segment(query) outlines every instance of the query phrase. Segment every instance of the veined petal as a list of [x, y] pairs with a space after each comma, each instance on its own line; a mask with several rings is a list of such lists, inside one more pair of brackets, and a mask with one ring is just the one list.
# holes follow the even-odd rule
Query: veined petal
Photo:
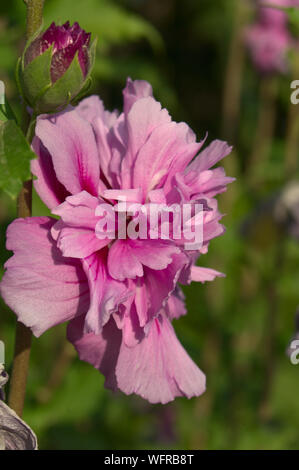
[[[100, 250], [109, 244], [111, 240], [106, 238], [102, 240], [97, 238], [95, 235], [95, 231], [89, 228], [71, 227], [62, 224], [62, 226], [58, 221], [57, 228], [59, 225], [59, 231], [57, 239], [57, 246], [65, 257], [79, 258], [82, 259], [87, 257]], [[55, 225], [54, 230], [57, 229]]]
[[199, 266], [192, 266], [191, 269], [191, 281], [202, 282], [211, 281], [215, 279], [217, 277], [225, 277], [225, 275], [213, 269], [203, 267]]
[[86, 277], [79, 262], [72, 259], [63, 257], [51, 237], [50, 230], [57, 220], [46, 217], [35, 217], [37, 218], [17, 219], [8, 227], [7, 236], [7, 249], [15, 252], [5, 265], [6, 270], [0, 285], [0, 292], [7, 305], [16, 313], [19, 321], [30, 327], [35, 335], [39, 336], [50, 327], [71, 319], [86, 312], [89, 305], [89, 290]]
[[118, 112], [116, 111], [110, 112], [105, 109], [102, 100], [97, 96], [91, 96], [86, 98], [80, 102], [76, 109], [79, 114], [91, 124], [94, 131], [99, 156], [99, 160], [101, 172], [101, 176], [104, 175], [107, 181], [111, 184], [113, 183], [110, 169], [110, 165], [112, 157], [112, 144], [114, 141], [109, 131], [115, 124], [118, 118]]
[[201, 145], [195, 142], [195, 136], [189, 143], [190, 129], [185, 123], [166, 122], [165, 124], [161, 124], [153, 130], [147, 140], [140, 149], [134, 165], [133, 176], [133, 186], [142, 188], [144, 197], [146, 196], [148, 192], [157, 187], [167, 180], [170, 183], [166, 189], [166, 193], [171, 187], [171, 180], [173, 175], [178, 171], [183, 170], [196, 154]]
[[112, 245], [109, 250], [108, 259], [108, 270], [110, 275], [115, 279], [122, 281], [126, 279], [134, 279], [143, 275], [143, 268], [142, 263], [138, 260], [133, 251], [127, 240], [119, 240], [121, 239], [115, 241]]
[[215, 165], [219, 161], [231, 153], [232, 149], [225, 141], [215, 140], [199, 154], [195, 160], [188, 166], [186, 173], [191, 171], [195, 171], [198, 173], [209, 169]]
[[165, 317], [160, 317], [154, 320], [147, 335], [133, 347], [127, 346], [122, 339], [122, 333], [116, 326], [112, 317], [103, 329], [101, 335], [83, 334], [83, 319], [79, 318], [72, 321], [68, 327], [68, 338], [74, 345], [79, 354], [80, 359], [89, 362], [101, 371], [106, 377], [105, 386], [114, 390], [118, 388], [127, 394], [135, 393], [153, 403], [166, 403], [178, 396], [184, 396], [188, 398], [201, 395], [205, 390], [205, 376], [188, 355], [178, 340], [171, 324]]
[[122, 189], [128, 189], [132, 187], [133, 165], [139, 151], [145, 143], [154, 129], [164, 123], [169, 123], [171, 119], [166, 109], [161, 109], [161, 104], [151, 97], [141, 98], [134, 103], [126, 117], [127, 149], [126, 153], [122, 161], [121, 171]]
[[83, 260], [83, 267], [89, 282], [90, 294], [90, 306], [86, 316], [84, 330], [87, 333], [92, 332], [98, 335], [102, 330], [103, 326], [109, 321], [111, 315], [118, 311], [120, 304], [126, 301], [130, 294], [125, 284], [117, 281], [111, 278], [108, 273], [106, 263], [107, 262], [106, 253], [97, 252]]
[[167, 313], [168, 318], [172, 319], [176, 318], [176, 319], [184, 315], [186, 315], [187, 311], [185, 303], [185, 297], [183, 291], [178, 287], [176, 287], [176, 288], [172, 294], [169, 298], [166, 306], [165, 309]]
[[235, 181], [236, 178], [226, 177], [224, 169], [221, 167], [210, 170], [206, 170], [198, 174], [196, 171], [189, 172], [185, 177], [184, 183], [188, 188], [189, 193], [191, 198], [195, 198], [198, 196], [204, 196], [208, 198], [211, 198], [218, 194], [226, 191], [227, 185]]
[[185, 267], [188, 262], [188, 258], [181, 252], [179, 255], [175, 254], [171, 263], [164, 270], [155, 270], [147, 268], [144, 269], [144, 277], [136, 281], [135, 300], [136, 310], [139, 318], [140, 326], [144, 327], [147, 323], [151, 321], [167, 303], [167, 302], [175, 288], [181, 272]]
[[128, 244], [131, 248], [134, 255], [138, 260], [141, 263], [145, 266], [153, 270], [162, 270], [166, 268], [173, 260], [173, 256], [180, 253], [180, 249], [173, 244], [166, 241], [156, 240], [140, 240], [128, 240]]
[[100, 118], [104, 125], [109, 129], [111, 128], [116, 121], [118, 117], [118, 112], [116, 111], [110, 112], [105, 110], [103, 102], [98, 96], [93, 95], [84, 99], [80, 102], [76, 108], [76, 110], [79, 114], [82, 117], [93, 125], [95, 121]]
[[127, 81], [126, 86], [123, 91], [124, 107], [124, 111], [127, 115], [133, 105], [138, 99], [143, 98], [150, 96], [153, 96], [153, 92], [152, 87], [147, 81], [141, 80], [136, 80], [132, 81], [132, 79], [128, 77]]
[[116, 364], [122, 339], [122, 332], [116, 326], [114, 319], [111, 317], [100, 334], [95, 335], [94, 333], [84, 333], [84, 326], [85, 320], [83, 316], [73, 319], [68, 325], [67, 330], [68, 340], [73, 344], [77, 351], [80, 359], [89, 363], [101, 371], [106, 378], [105, 385], [108, 388], [115, 390], [117, 387], [115, 372]]
[[83, 191], [76, 195], [67, 197], [65, 202], [52, 211], [53, 214], [61, 216], [61, 220], [55, 224], [52, 231], [52, 235], [57, 242], [57, 246], [62, 252], [64, 256], [78, 258], [84, 258], [101, 249], [109, 244], [111, 240], [109, 238], [99, 239], [96, 235], [96, 225], [99, 219], [95, 214], [100, 201], [99, 199], [90, 195], [87, 191]]
[[87, 191], [83, 191], [75, 195], [67, 197], [66, 200], [52, 211], [53, 214], [60, 216], [64, 223], [70, 226], [75, 227], [80, 227], [89, 228], [94, 230], [98, 219], [95, 214], [97, 208], [100, 203], [99, 199], [90, 195]]
[[32, 145], [33, 149], [39, 158], [31, 160], [31, 171], [37, 178], [34, 182], [34, 186], [41, 199], [51, 209], [55, 208], [65, 200], [69, 193], [63, 185], [58, 180], [54, 168], [51, 156], [38, 137], [34, 137]]
[[91, 125], [86, 120], [82, 119], [75, 109], [54, 115], [46, 116], [40, 116], [37, 121], [36, 130], [36, 134], [40, 139], [49, 152], [52, 158], [54, 169], [58, 179], [72, 195], [81, 191], [85, 190], [96, 197], [99, 180], [99, 161], [98, 152], [94, 135]]
[[185, 396], [189, 398], [201, 395], [205, 390], [205, 376], [187, 354], [177, 338], [171, 324], [164, 316], [154, 320], [148, 333], [135, 347], [128, 347], [122, 342], [116, 367], [116, 377], [117, 385], [124, 393], [129, 394], [135, 393], [146, 399], [152, 403], [166, 403], [173, 400], [176, 396]]

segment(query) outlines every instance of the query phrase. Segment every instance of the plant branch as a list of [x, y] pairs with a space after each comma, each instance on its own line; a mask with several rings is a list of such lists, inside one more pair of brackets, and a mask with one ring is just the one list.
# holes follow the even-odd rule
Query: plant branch
[[[16, 328], [15, 347], [13, 365], [10, 383], [9, 406], [20, 416], [22, 416], [25, 398], [27, 378], [28, 373], [32, 336], [31, 330], [21, 323], [17, 322]], [[27, 40], [31, 37], [42, 24], [42, 13], [44, 0], [26, 0], [27, 12], [27, 25], [26, 34]], [[21, 218], [32, 216], [32, 179], [24, 183], [17, 202], [17, 216]], [[24, 105], [23, 120], [23, 130], [27, 137], [30, 143], [32, 139], [33, 129], [35, 118], [31, 119], [27, 129], [28, 116]]]
[[39, 29], [42, 24], [43, 18], [43, 10], [44, 0], [24, 0], [25, 3], [27, 7], [27, 19], [26, 36], [27, 40]]
[[248, 167], [248, 178], [251, 186], [255, 186], [263, 182], [259, 173], [260, 168], [267, 164], [272, 147], [277, 115], [277, 109], [278, 82], [276, 77], [262, 77], [260, 84], [260, 97], [259, 112], [255, 137], [254, 138], [253, 150], [249, 158]]
[[[299, 114], [296, 106], [290, 101], [287, 122], [286, 139], [285, 162], [285, 171], [287, 179], [292, 178], [294, 174], [298, 169], [299, 151]], [[292, 73], [295, 81], [299, 76], [299, 58], [295, 54]]]

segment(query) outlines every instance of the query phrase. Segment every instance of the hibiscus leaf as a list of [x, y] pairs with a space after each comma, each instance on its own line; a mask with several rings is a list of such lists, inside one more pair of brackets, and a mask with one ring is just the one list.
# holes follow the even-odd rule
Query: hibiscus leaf
[[0, 120], [0, 188], [13, 198], [16, 198], [22, 186], [22, 183], [31, 178], [30, 167], [30, 160], [36, 157], [33, 151], [32, 151], [21, 130], [13, 119], [8, 119], [6, 120]]
[[[6, 121], [11, 119], [16, 121], [16, 118], [9, 104], [5, 98], [3, 103], [0, 103], [0, 124], [1, 122], [2, 121]], [[1, 99], [1, 95], [0, 97]]]

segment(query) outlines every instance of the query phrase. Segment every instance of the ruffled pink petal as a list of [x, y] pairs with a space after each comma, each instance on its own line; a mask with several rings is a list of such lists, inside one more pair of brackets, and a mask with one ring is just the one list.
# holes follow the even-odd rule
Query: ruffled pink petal
[[[65, 257], [79, 258], [81, 259], [86, 257], [100, 250], [109, 244], [112, 241], [108, 239], [99, 240], [95, 235], [95, 231], [87, 228], [88, 229], [77, 227], [69, 227], [64, 225], [59, 224], [59, 232], [57, 236], [57, 246]], [[56, 227], [53, 228], [56, 230]]]
[[[128, 139], [128, 135], [126, 125], [124, 112], [118, 118], [114, 126], [110, 130], [108, 136], [109, 143], [109, 147], [111, 151], [111, 160], [109, 164], [109, 174], [112, 181], [111, 187], [115, 189], [120, 188], [125, 188], [121, 183], [121, 171], [122, 161], [127, 151]], [[126, 186], [127, 190], [131, 186]]]
[[116, 390], [117, 386], [115, 374], [116, 365], [122, 339], [122, 332], [116, 326], [115, 322], [112, 317], [105, 326], [100, 334], [96, 335], [92, 333], [85, 334], [83, 331], [85, 321], [83, 315], [69, 322], [67, 329], [67, 335], [68, 339], [75, 347], [78, 353], [80, 359], [93, 365], [95, 368], [99, 369], [106, 378], [105, 387]]
[[85, 120], [80, 117], [76, 110], [69, 110], [62, 113], [51, 116], [42, 116], [38, 118], [36, 128], [36, 134], [40, 139], [51, 155], [56, 175], [59, 180], [71, 194], [75, 194], [81, 191], [85, 190], [96, 197], [99, 180], [99, 161], [98, 152], [94, 135], [91, 125]]
[[130, 279], [143, 276], [143, 265], [154, 270], [164, 270], [168, 265], [172, 263], [173, 256], [180, 253], [180, 249], [172, 244], [158, 240], [116, 240], [109, 250], [108, 261], [108, 268], [110, 275], [114, 278], [119, 280]]
[[232, 149], [225, 141], [215, 140], [199, 154], [195, 160], [187, 167], [186, 174], [191, 171], [195, 171], [197, 174], [202, 171], [210, 169], [212, 167], [219, 161], [231, 153]]
[[164, 317], [160, 316], [159, 319], [154, 320], [147, 336], [134, 347], [129, 347], [122, 343], [116, 367], [116, 377], [117, 385], [124, 393], [129, 394], [135, 393], [146, 399], [152, 403], [166, 403], [173, 400], [176, 396], [185, 396], [189, 398], [201, 395], [205, 390], [205, 376], [191, 359], [178, 341], [171, 323]]
[[173, 260], [173, 256], [180, 253], [180, 249], [167, 241], [155, 240], [147, 239], [149, 240], [128, 240], [128, 244], [129, 244], [133, 252], [135, 257], [145, 266], [153, 270], [164, 270]]
[[116, 121], [118, 117], [118, 112], [116, 111], [110, 112], [105, 110], [103, 102], [98, 96], [94, 95], [84, 99], [80, 102], [76, 108], [76, 110], [82, 118], [83, 118], [93, 125], [96, 119], [100, 118], [104, 125], [109, 129], [113, 126]]
[[135, 393], [153, 403], [166, 403], [178, 396], [184, 396], [188, 398], [201, 395], [205, 390], [205, 376], [188, 355], [178, 340], [171, 324], [165, 317], [160, 316], [159, 319], [154, 320], [147, 336], [133, 347], [127, 346], [121, 339], [121, 332], [116, 326], [112, 317], [103, 330], [101, 335], [83, 334], [83, 319], [78, 318], [68, 324], [68, 338], [74, 345], [81, 359], [90, 363], [100, 370], [106, 377], [105, 386], [114, 390], [118, 388], [127, 394]]
[[138, 189], [116, 189], [118, 190], [113, 189], [105, 190], [103, 194], [103, 196], [105, 199], [118, 201], [130, 203], [141, 203], [142, 201], [140, 188], [136, 188]]
[[150, 203], [159, 204], [166, 204], [166, 198], [165, 193], [163, 188], [159, 188], [161, 189], [155, 189], [150, 191], [147, 196], [148, 196], [148, 201], [149, 199]]
[[[133, 304], [132, 302], [130, 310], [126, 312], [121, 326], [123, 335], [122, 338], [124, 344], [129, 347], [134, 347], [141, 341], [144, 336], [144, 330], [140, 324], [139, 319], [136, 309], [134, 302]], [[114, 317], [117, 322], [117, 314]]]
[[106, 264], [106, 253], [98, 252], [83, 260], [83, 267], [89, 282], [90, 294], [90, 306], [86, 316], [84, 330], [87, 333], [92, 332], [98, 335], [102, 330], [103, 326], [109, 321], [111, 315], [117, 311], [121, 303], [125, 302], [130, 294], [124, 283], [117, 282], [108, 275]]
[[158, 314], [162, 307], [164, 307], [175, 288], [181, 272], [188, 262], [188, 258], [182, 253], [173, 255], [172, 261], [164, 270], [154, 270], [147, 268], [144, 269], [144, 277], [136, 281], [135, 301], [136, 309], [139, 318], [140, 326], [144, 326]]
[[168, 318], [173, 319], [177, 319], [187, 314], [187, 311], [185, 303], [185, 297], [183, 291], [178, 287], [176, 287], [176, 288], [172, 294], [169, 298], [166, 306], [165, 309], [167, 313]]
[[87, 311], [89, 304], [89, 290], [87, 280], [80, 263], [75, 260], [63, 257], [53, 241], [50, 234], [51, 229], [56, 220], [46, 217], [37, 217], [35, 218], [17, 219], [8, 227], [7, 236], [7, 249], [14, 251], [14, 256], [9, 259], [5, 265], [6, 270], [0, 285], [1, 294], [6, 303], [17, 315], [19, 321], [30, 327], [35, 335], [39, 336], [46, 330], [55, 325], [71, 319]]
[[192, 281], [201, 282], [212, 281], [217, 277], [225, 277], [225, 274], [219, 272], [213, 269], [197, 266], [192, 266], [191, 269], [191, 279]]
[[127, 151], [122, 161], [121, 170], [122, 189], [126, 189], [137, 187], [132, 185], [133, 165], [139, 151], [155, 128], [163, 124], [170, 123], [171, 119], [166, 109], [162, 109], [160, 103], [156, 101], [151, 96], [146, 98], [142, 98], [136, 101], [126, 116], [126, 129]]
[[127, 240], [116, 240], [112, 245], [109, 250], [108, 259], [108, 270], [110, 275], [115, 279], [122, 281], [126, 279], [134, 279], [143, 275], [143, 268], [142, 264], [136, 257], [130, 245]]
[[189, 198], [195, 198], [200, 195], [209, 198], [211, 198], [227, 190], [227, 185], [235, 181], [236, 178], [226, 177], [224, 169], [220, 167], [212, 170], [206, 170], [200, 173], [194, 171], [190, 172], [185, 176], [184, 181], [184, 185], [188, 188]]
[[134, 166], [133, 187], [142, 187], [144, 198], [148, 192], [157, 187], [167, 180], [169, 181], [169, 185], [163, 189], [167, 192], [171, 187], [171, 181], [174, 174], [186, 167], [198, 151], [201, 145], [195, 142], [195, 137], [190, 140], [190, 128], [184, 123], [178, 124], [174, 122], [162, 124], [155, 128], [152, 132], [148, 139], [140, 149]]
[[118, 118], [118, 111], [110, 112], [105, 110], [102, 100], [97, 96], [91, 96], [81, 101], [76, 109], [78, 113], [92, 125], [96, 140], [100, 162], [100, 166], [101, 172], [105, 177], [109, 184], [113, 185], [113, 181], [110, 169], [110, 165], [112, 157], [112, 145], [114, 141], [113, 137], [109, 131], [115, 124]]
[[33, 149], [39, 158], [31, 160], [31, 171], [37, 178], [34, 182], [34, 186], [40, 197], [47, 206], [52, 209], [62, 203], [69, 194], [69, 193], [66, 189], [58, 180], [55, 173], [51, 156], [39, 139], [35, 137], [32, 144]]
[[225, 227], [218, 222], [222, 219], [222, 214], [218, 210], [218, 204], [216, 199], [210, 199], [207, 201], [209, 206], [212, 210], [203, 213], [203, 242], [204, 246], [211, 240], [221, 235], [225, 232]]
[[98, 219], [95, 214], [97, 208], [101, 201], [97, 197], [91, 196], [87, 191], [83, 191], [75, 195], [67, 197], [65, 201], [60, 205], [53, 210], [52, 213], [61, 217], [63, 221], [68, 225], [74, 227], [84, 227], [89, 228], [94, 230]]
[[147, 81], [139, 80], [132, 81], [132, 79], [128, 77], [127, 81], [126, 86], [123, 91], [124, 105], [124, 112], [127, 114], [130, 110], [132, 106], [138, 99], [148, 97], [153, 95], [152, 87]]
[[53, 238], [57, 241], [57, 246], [62, 252], [64, 256], [78, 258], [84, 258], [108, 245], [112, 241], [108, 238], [102, 239], [96, 238], [96, 225], [99, 219], [95, 214], [97, 208], [101, 200], [83, 191], [76, 195], [67, 197], [65, 202], [52, 211], [53, 214], [61, 216], [61, 220], [53, 227], [52, 234]]

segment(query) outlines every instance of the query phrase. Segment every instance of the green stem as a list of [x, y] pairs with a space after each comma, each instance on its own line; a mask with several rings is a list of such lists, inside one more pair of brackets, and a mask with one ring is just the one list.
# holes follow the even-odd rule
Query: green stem
[[44, 0], [24, 0], [25, 3], [27, 7], [27, 19], [26, 36], [27, 40], [39, 29], [42, 24], [43, 18], [43, 10]]
[[[285, 159], [285, 171], [287, 179], [291, 179], [298, 170], [299, 150], [299, 114], [297, 108], [297, 106], [290, 102], [289, 107], [287, 122], [286, 138]], [[294, 80], [298, 79], [299, 75], [299, 58], [297, 54], [294, 59], [292, 74]]]
[[[20, 416], [22, 416], [25, 398], [27, 378], [28, 373], [32, 336], [31, 330], [18, 321], [16, 327], [15, 348], [12, 372], [10, 381], [9, 406]], [[27, 7], [27, 23], [26, 36], [28, 40], [42, 24], [42, 13], [44, 0], [24, 0]], [[32, 216], [32, 179], [24, 183], [17, 202], [17, 216], [21, 218]], [[34, 130], [35, 117], [32, 117], [27, 128], [28, 117], [24, 107], [23, 118], [23, 129], [29, 142], [31, 142]]]
[[222, 110], [222, 136], [229, 141], [234, 141], [238, 124], [240, 108], [240, 102], [244, 64], [245, 53], [243, 37], [244, 31], [244, 26], [247, 20], [248, 11], [246, 3], [234, 0], [233, 5], [234, 8], [233, 13], [234, 16], [233, 20], [231, 38], [229, 47], [227, 64], [225, 73], [224, 84]]
[[277, 113], [278, 77], [265, 77], [261, 79], [260, 86], [260, 97], [259, 112], [256, 130], [252, 152], [249, 158], [248, 167], [248, 179], [251, 186], [255, 187], [262, 183], [263, 183], [259, 174], [259, 170], [267, 164], [273, 143]]

